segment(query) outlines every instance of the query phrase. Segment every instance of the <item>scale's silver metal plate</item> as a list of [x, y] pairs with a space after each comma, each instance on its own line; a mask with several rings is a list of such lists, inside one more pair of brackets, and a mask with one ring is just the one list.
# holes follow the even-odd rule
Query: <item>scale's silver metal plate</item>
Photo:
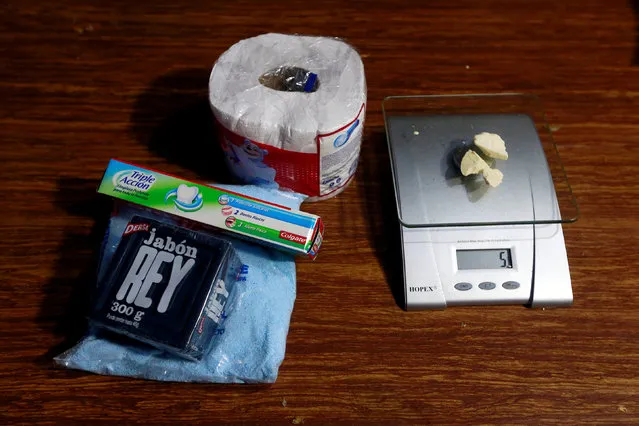
[[[424, 111], [399, 108], [389, 108], [385, 101], [384, 111], [400, 222], [408, 227], [460, 226], [548, 223], [570, 222], [576, 220], [577, 208], [554, 145], [551, 139], [544, 145], [538, 134], [539, 128], [545, 126], [545, 122], [540, 124], [526, 103], [520, 108], [512, 107], [522, 98], [518, 95], [510, 99], [505, 113], [489, 113], [477, 108], [461, 108], [461, 111], [477, 111], [477, 114], [459, 113], [453, 109], [435, 110], [433, 106], [439, 102], [438, 97], [425, 97], [423, 101], [431, 108]], [[472, 142], [475, 135], [482, 132], [497, 133], [505, 140], [509, 156], [508, 160], [496, 160], [494, 166], [504, 174], [503, 183], [496, 188], [489, 187], [480, 176], [462, 176], [453, 159], [454, 152], [464, 142]], [[392, 98], [393, 105], [415, 102], [415, 98], [410, 98]], [[559, 210], [556, 186], [561, 187], [563, 209]], [[490, 110], [492, 101], [490, 97], [481, 96], [483, 101], [489, 100], [484, 107]], [[461, 96], [461, 103], [473, 101], [473, 97]], [[558, 170], [550, 171], [549, 162]], [[503, 102], [503, 96], [497, 95], [498, 99]], [[449, 103], [451, 97], [443, 97]], [[547, 160], [549, 150], [552, 157]]]

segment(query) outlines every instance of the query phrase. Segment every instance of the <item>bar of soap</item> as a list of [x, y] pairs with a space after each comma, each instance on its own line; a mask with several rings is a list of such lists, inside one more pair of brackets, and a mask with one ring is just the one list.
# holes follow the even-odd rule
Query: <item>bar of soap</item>
[[507, 153], [504, 140], [498, 135], [493, 133], [484, 132], [474, 136], [474, 144], [487, 156], [495, 159], [506, 160], [508, 159], [508, 153]]
[[96, 325], [174, 353], [189, 359], [201, 359], [221, 322], [223, 312], [241, 265], [232, 246], [228, 241], [209, 235], [135, 215], [126, 228], [106, 275], [98, 287], [97, 300], [91, 315], [92, 322]]

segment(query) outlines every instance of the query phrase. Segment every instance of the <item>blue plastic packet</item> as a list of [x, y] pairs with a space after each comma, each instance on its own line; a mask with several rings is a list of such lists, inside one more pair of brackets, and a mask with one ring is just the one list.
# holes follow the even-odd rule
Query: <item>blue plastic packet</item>
[[[295, 264], [293, 255], [225, 236], [226, 241], [230, 241], [242, 266], [224, 307], [222, 318], [209, 345], [200, 360], [185, 359], [150, 345], [92, 326], [86, 336], [72, 348], [56, 357], [56, 364], [67, 368], [83, 370], [99, 374], [125, 376], [156, 380], [185, 382], [246, 383], [271, 383], [276, 380], [279, 367], [284, 358], [287, 335], [296, 292]], [[120, 207], [116, 215], [111, 218], [103, 246], [97, 281], [102, 282], [127, 226], [134, 216], [140, 215], [172, 225], [179, 225], [182, 220], [126, 204]], [[252, 186], [224, 186], [229, 190], [292, 208], [297, 210], [305, 197], [299, 194]]]

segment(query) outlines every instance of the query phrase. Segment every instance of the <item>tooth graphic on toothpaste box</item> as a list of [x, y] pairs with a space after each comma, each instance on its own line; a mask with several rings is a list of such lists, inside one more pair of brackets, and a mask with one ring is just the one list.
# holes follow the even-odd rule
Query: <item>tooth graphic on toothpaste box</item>
[[295, 254], [305, 254], [312, 258], [316, 257], [323, 238], [324, 226], [320, 217], [300, 211], [294, 211], [286, 207], [231, 192], [214, 186], [190, 181], [132, 164], [113, 159], [109, 163], [97, 192], [125, 201], [181, 217], [210, 226], [239, 237]]
[[168, 191], [165, 197], [165, 202], [172, 201], [176, 209], [186, 212], [191, 212], [199, 210], [203, 205], [203, 198], [197, 187], [184, 184], [180, 184], [178, 187]]
[[195, 199], [198, 193], [198, 189], [195, 187], [190, 187], [184, 184], [180, 184], [177, 190], [177, 199], [181, 202], [187, 204], [192, 204]]

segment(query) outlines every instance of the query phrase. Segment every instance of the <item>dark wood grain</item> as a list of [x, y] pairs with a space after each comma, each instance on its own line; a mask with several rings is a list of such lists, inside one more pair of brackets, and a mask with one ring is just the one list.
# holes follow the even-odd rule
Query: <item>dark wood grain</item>
[[[488, 423], [637, 424], [639, 420], [639, 184], [639, 80], [636, 3], [622, 0], [526, 1], [428, 1], [419, 5], [398, 1], [310, 2], [306, 1], [170, 2], [45, 1], [9, 0], [0, 4], [0, 206], [0, 422], [5, 423], [187, 422], [192, 423], [406, 423], [413, 424]], [[191, 178], [214, 179], [224, 176], [214, 148], [206, 99], [208, 73], [217, 56], [237, 40], [270, 31], [341, 36], [356, 46], [364, 57], [369, 93], [364, 149], [356, 179], [343, 195], [303, 207], [325, 218], [328, 233], [318, 261], [298, 260], [298, 294], [288, 339], [287, 355], [275, 385], [229, 386], [158, 383], [53, 369], [50, 358], [83, 333], [82, 302], [93, 275], [95, 257], [109, 206], [93, 192], [109, 158], [118, 157]], [[393, 201], [380, 104], [387, 95], [490, 92], [519, 91], [541, 95], [582, 214], [580, 221], [564, 228], [576, 303], [569, 309], [531, 310], [520, 306], [451, 308], [444, 311], [407, 313], [398, 307], [392, 294], [401, 282]], [[196, 152], [195, 156], [183, 155], [177, 146]]]

